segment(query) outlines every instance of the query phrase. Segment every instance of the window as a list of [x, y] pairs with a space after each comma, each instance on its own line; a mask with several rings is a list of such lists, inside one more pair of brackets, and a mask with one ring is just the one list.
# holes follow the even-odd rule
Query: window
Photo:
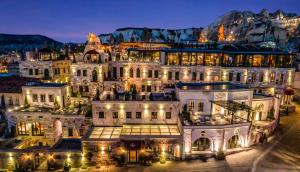
[[85, 70], [83, 70], [83, 76], [87, 76], [87, 71]]
[[113, 112], [113, 118], [116, 119], [118, 118], [118, 112]]
[[151, 92], [151, 85], [148, 85], [147, 88], [147, 92]]
[[237, 73], [236, 80], [236, 81], [240, 82], [238, 81], [241, 81], [241, 73]]
[[68, 128], [68, 136], [71, 137], [73, 136], [73, 128]]
[[89, 87], [88, 86], [84, 86], [85, 92], [89, 92]]
[[152, 112], [151, 115], [151, 119], [157, 119], [157, 112]]
[[148, 70], [148, 78], [152, 78], [152, 70]]
[[188, 111], [194, 111], [194, 102], [192, 100], [190, 103], [189, 101], [188, 107]]
[[179, 72], [177, 72], [179, 71], [175, 72], [175, 80], [179, 80]]
[[136, 77], [139, 78], [140, 78], [140, 70], [141, 69], [137, 68], [136, 73]]
[[204, 103], [203, 102], [199, 102], [198, 105], [198, 112], [203, 112], [204, 108]]
[[17, 127], [17, 131], [18, 135], [29, 135], [29, 131], [25, 122], [22, 122], [18, 123]]
[[35, 122], [33, 122], [31, 128], [32, 126], [32, 135], [36, 136], [40, 136], [44, 135], [44, 128], [41, 123]]
[[202, 81], [204, 80], [204, 74], [202, 73], [200, 73], [199, 80]]
[[38, 75], [39, 74], [39, 70], [37, 69], [35, 69], [35, 75]]
[[46, 100], [46, 96], [44, 95], [40, 95], [40, 98], [41, 102], [45, 102]]
[[102, 120], [105, 116], [104, 112], [102, 111], [103, 112], [99, 112], [99, 118], [102, 118]]
[[130, 73], [130, 77], [133, 78], [133, 70], [134, 69], [130, 68], [130, 72], [128, 73]]
[[233, 73], [231, 71], [229, 74], [229, 81], [233, 81]]
[[154, 72], [154, 77], [157, 78], [159, 77], [159, 72], [160, 71], [156, 70]]
[[36, 94], [31, 95], [33, 96], [33, 102], [38, 102], [38, 95]]
[[77, 76], [81, 76], [81, 70], [77, 70]]
[[120, 67], [120, 77], [123, 77], [123, 67]]
[[197, 76], [197, 74], [198, 73], [194, 72], [192, 74], [192, 80], [195, 81]]
[[140, 112], [136, 112], [136, 119], [141, 119], [142, 117], [142, 113]]
[[172, 72], [168, 72], [168, 80], [172, 80]]
[[259, 78], [260, 82], [263, 82], [264, 78], [264, 74], [262, 73], [260, 73], [260, 80]]
[[116, 79], [117, 77], [117, 68], [115, 67], [113, 67], [113, 78]]
[[29, 69], [29, 75], [33, 75], [33, 69]]
[[166, 117], [165, 115], [166, 119], [171, 119], [171, 112], [166, 112]]
[[126, 112], [126, 118], [129, 118], [127, 119], [131, 118], [131, 112]]
[[145, 92], [145, 85], [142, 85], [141, 91], [144, 92]]

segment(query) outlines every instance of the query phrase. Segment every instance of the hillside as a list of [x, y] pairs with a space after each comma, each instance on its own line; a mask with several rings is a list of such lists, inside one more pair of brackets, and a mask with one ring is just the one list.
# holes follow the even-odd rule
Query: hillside
[[27, 51], [38, 49], [46, 45], [51, 48], [56, 49], [60, 49], [63, 45], [62, 43], [54, 40], [45, 36], [39, 35], [20, 35], [4, 34], [0, 34], [0, 54], [5, 54], [12, 51], [15, 51], [23, 53]]
[[254, 13], [250, 11], [231, 11], [224, 15], [220, 17], [206, 28], [207, 36], [208, 40], [217, 41], [218, 39], [218, 29], [220, 25], [224, 25], [224, 31], [225, 39], [230, 37], [235, 39], [235, 42], [248, 43], [272, 43], [276, 46], [288, 49], [295, 49], [299, 48], [300, 28], [300, 17], [295, 14], [291, 13], [286, 13], [280, 10], [278, 10], [273, 13], [271, 13], [264, 8], [260, 13]]
[[174, 30], [166, 29], [162, 29], [140, 28], [134, 28], [128, 27], [130, 28], [121, 28], [110, 34], [103, 34], [99, 35], [100, 38], [102, 43], [111, 44], [116, 44], [122, 42], [173, 42], [177, 43], [180, 42], [193, 41], [197, 41], [198, 38], [202, 30], [202, 28], [196, 28], [178, 29]]

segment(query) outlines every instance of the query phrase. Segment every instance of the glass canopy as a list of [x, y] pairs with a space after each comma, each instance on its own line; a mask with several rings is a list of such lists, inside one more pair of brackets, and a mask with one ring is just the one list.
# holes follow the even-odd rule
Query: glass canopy
[[136, 136], [176, 136], [180, 135], [180, 132], [177, 125], [123, 125], [123, 127], [95, 127], [92, 132], [89, 138], [93, 138], [93, 139], [97, 138], [104, 139], [116, 139], [120, 137], [121, 136], [127, 136], [131, 135]]

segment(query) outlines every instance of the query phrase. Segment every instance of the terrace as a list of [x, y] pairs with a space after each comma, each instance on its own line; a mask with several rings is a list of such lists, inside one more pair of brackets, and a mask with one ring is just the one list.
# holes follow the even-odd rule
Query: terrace
[[[183, 121], [183, 125], [190, 125], [197, 126], [201, 125], [205, 126], [216, 125], [227, 125], [245, 123], [251, 122], [249, 121], [250, 115], [250, 113], [252, 110], [250, 106], [233, 101], [212, 101], [212, 104], [214, 104], [223, 108], [224, 108], [224, 113], [220, 114], [210, 114], [202, 115], [204, 114], [194, 116], [186, 112], [183, 112], [183, 117], [184, 117]], [[245, 114], [248, 117], [244, 118]], [[240, 114], [244, 113], [244, 115]]]

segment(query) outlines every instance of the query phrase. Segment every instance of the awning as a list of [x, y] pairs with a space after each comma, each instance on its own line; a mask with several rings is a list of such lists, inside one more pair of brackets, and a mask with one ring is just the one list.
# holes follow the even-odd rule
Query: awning
[[132, 124], [128, 125], [124, 125], [121, 127], [94, 127], [89, 137], [88, 136], [89, 139], [106, 140], [112, 140], [122, 138], [122, 139], [127, 138], [137, 139], [145, 137], [150, 138], [169, 138], [176, 137], [180, 136], [180, 132], [178, 126], [176, 125], [151, 125]]

